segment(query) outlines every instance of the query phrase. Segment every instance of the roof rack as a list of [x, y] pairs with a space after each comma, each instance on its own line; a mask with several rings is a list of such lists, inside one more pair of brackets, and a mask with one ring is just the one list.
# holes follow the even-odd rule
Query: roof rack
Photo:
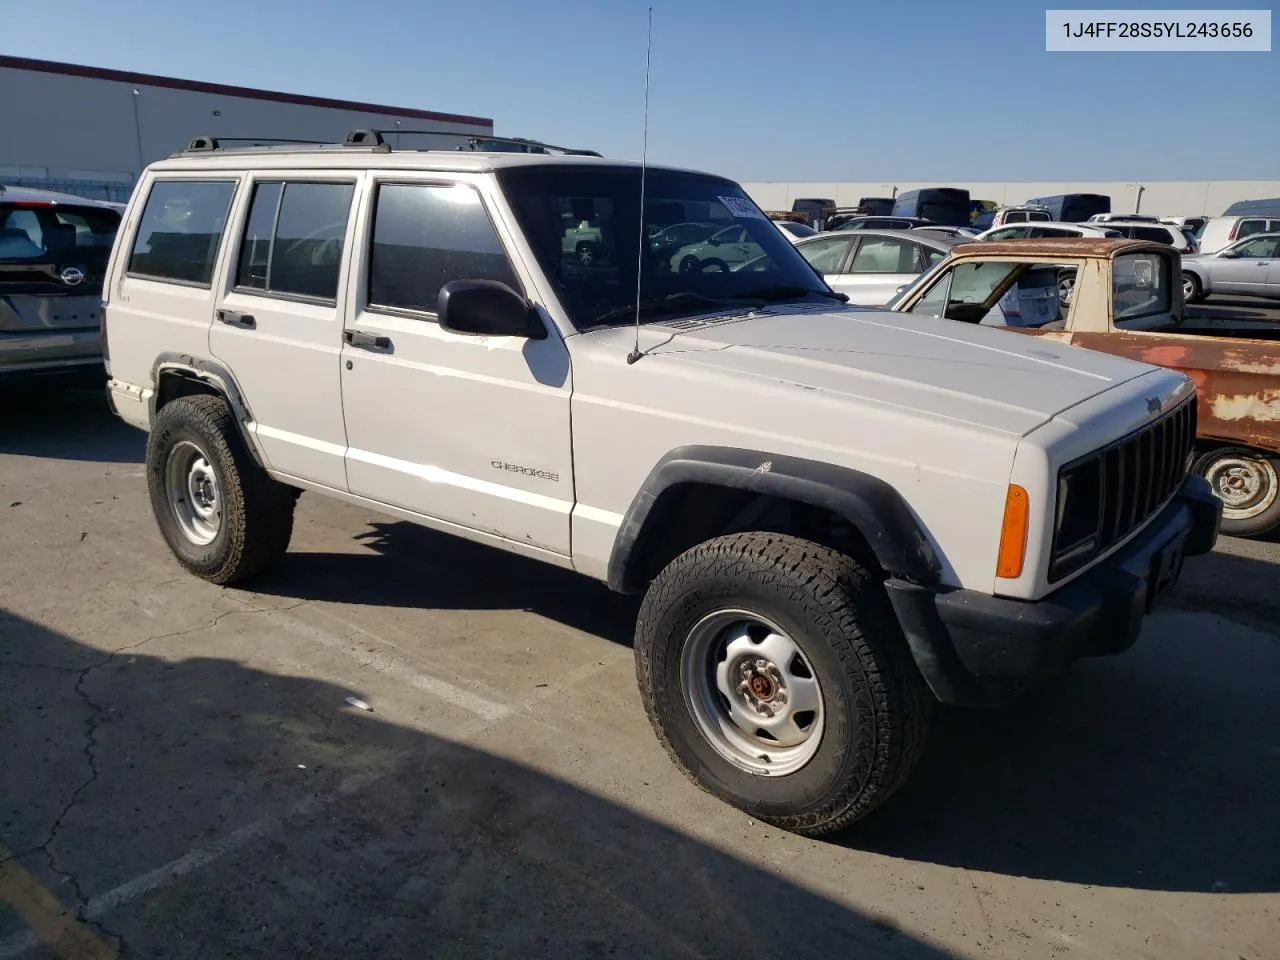
[[222, 152], [232, 150], [239, 152], [255, 152], [306, 149], [323, 150], [346, 149], [362, 149], [380, 153], [390, 153], [392, 148], [383, 135], [410, 136], [440, 136], [457, 138], [465, 141], [453, 149], [480, 152], [515, 152], [590, 156], [601, 157], [600, 153], [590, 150], [561, 147], [529, 139], [486, 136], [441, 129], [385, 129], [358, 128], [351, 131], [339, 143], [293, 138], [254, 138], [199, 136], [194, 138], [182, 149], [174, 153], [174, 157], [195, 153]]

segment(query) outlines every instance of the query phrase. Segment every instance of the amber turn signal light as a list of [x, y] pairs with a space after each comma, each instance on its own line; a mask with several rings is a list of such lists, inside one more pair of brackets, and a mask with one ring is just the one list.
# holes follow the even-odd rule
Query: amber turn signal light
[[1007, 493], [1000, 540], [996, 575], [1000, 578], [1013, 579], [1022, 575], [1025, 557], [1029, 512], [1029, 497], [1025, 489], [1015, 484], [1009, 484]]

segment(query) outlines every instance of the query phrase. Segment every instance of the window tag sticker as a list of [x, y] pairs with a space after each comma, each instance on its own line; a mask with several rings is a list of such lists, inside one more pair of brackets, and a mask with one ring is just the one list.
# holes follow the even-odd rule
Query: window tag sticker
[[751, 202], [742, 198], [719, 196], [718, 199], [734, 218], [744, 218], [767, 219]]

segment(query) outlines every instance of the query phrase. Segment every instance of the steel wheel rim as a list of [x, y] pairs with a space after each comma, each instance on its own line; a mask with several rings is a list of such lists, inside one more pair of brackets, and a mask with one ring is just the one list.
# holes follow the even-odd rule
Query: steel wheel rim
[[1230, 451], [1214, 461], [1205, 472], [1205, 478], [1224, 505], [1223, 516], [1233, 520], [1247, 520], [1259, 516], [1274, 505], [1280, 490], [1276, 468], [1272, 461], [1250, 455], [1244, 451]]
[[169, 452], [165, 472], [165, 491], [170, 510], [184, 536], [193, 543], [201, 546], [208, 545], [217, 537], [221, 524], [221, 499], [219, 482], [210, 460], [203, 450], [193, 442], [184, 440], [176, 444]]
[[701, 735], [720, 756], [738, 768], [759, 776], [783, 776], [797, 772], [810, 762], [820, 746], [825, 728], [825, 704], [811, 661], [800, 645], [776, 624], [759, 614], [739, 609], [727, 609], [704, 616], [688, 632], [681, 653], [681, 684], [686, 704]]

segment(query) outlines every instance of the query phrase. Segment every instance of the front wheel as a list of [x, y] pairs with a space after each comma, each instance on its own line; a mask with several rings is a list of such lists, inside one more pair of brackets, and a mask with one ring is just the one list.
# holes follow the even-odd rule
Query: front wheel
[[1184, 272], [1181, 277], [1182, 282], [1183, 294], [1185, 303], [1193, 303], [1203, 299], [1203, 287], [1201, 282], [1198, 277], [1191, 273]]
[[635, 650], [637, 677], [647, 713], [660, 741], [678, 766], [701, 787], [756, 818], [797, 833], [816, 836], [842, 828], [866, 815], [896, 791], [914, 769], [925, 739], [931, 703], [881, 585], [848, 556], [807, 541], [778, 534], [748, 533], [716, 538], [685, 552], [658, 575], [646, 594], [637, 625]]
[[1238, 537], [1254, 537], [1267, 535], [1280, 529], [1280, 459], [1243, 447], [1219, 447], [1204, 454], [1196, 461], [1193, 470], [1208, 481], [1214, 492], [1223, 502], [1222, 533]]

